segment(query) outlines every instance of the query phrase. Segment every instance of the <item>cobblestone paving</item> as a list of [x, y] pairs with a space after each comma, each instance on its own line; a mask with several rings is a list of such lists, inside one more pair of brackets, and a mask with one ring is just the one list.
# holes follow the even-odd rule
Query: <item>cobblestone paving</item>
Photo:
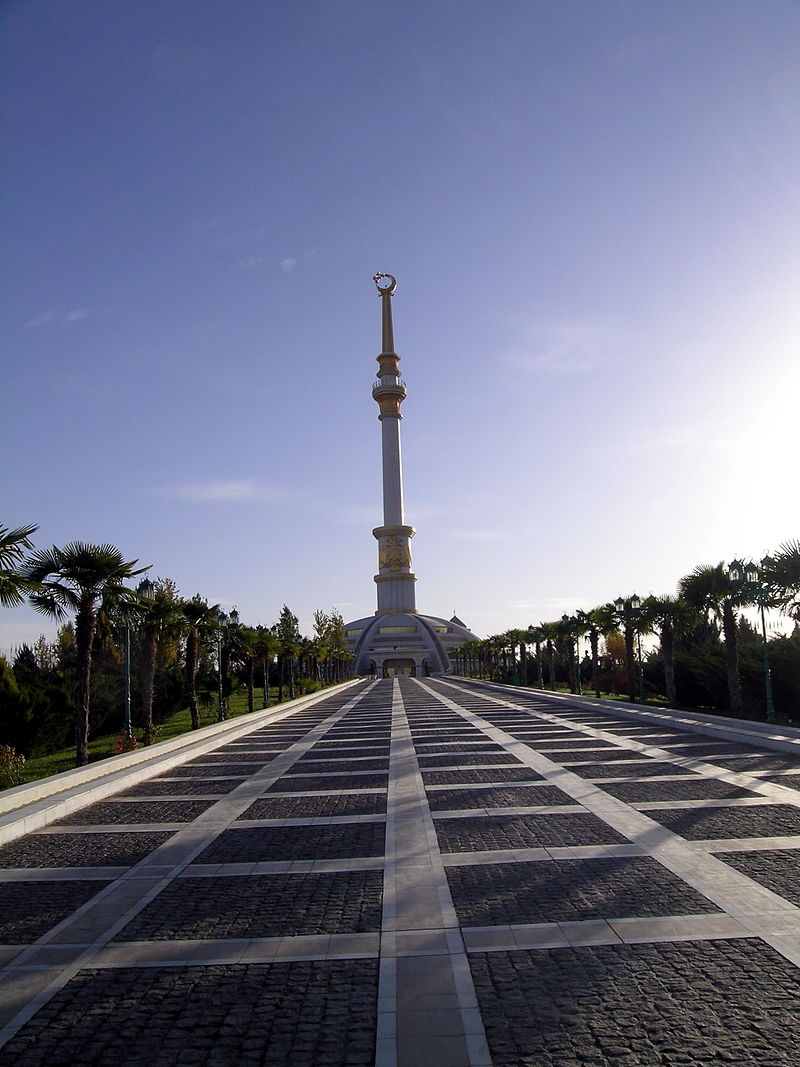
[[599, 779], [608, 777], [619, 778], [631, 777], [635, 778], [644, 777], [656, 777], [662, 775], [676, 775], [690, 773], [679, 765], [651, 760], [647, 762], [632, 762], [628, 764], [610, 764], [594, 763], [582, 765], [570, 765], [570, 771], [582, 777]]
[[761, 1067], [795, 1067], [800, 1026], [800, 986], [797, 969], [757, 939], [670, 944], [602, 946], [573, 949], [489, 953], [471, 956], [470, 963], [495, 1067], [577, 1067], [584, 1064], [645, 1065], [752, 1064]]
[[493, 807], [522, 807], [545, 806], [575, 803], [570, 796], [554, 786], [533, 786], [529, 787], [503, 788], [488, 787], [484, 788], [429, 790], [427, 796], [431, 810], [438, 811]]
[[386, 814], [386, 793], [371, 792], [347, 794], [308, 796], [279, 796], [256, 800], [240, 817], [241, 820], [256, 819], [274, 819], [376, 814]]
[[750, 807], [715, 808], [705, 809], [701, 808], [674, 810], [661, 809], [649, 810], [647, 815], [676, 833], [691, 840], [793, 835], [800, 835], [800, 808], [787, 805], [766, 805]]
[[437, 819], [434, 823], [442, 851], [447, 853], [544, 846], [567, 846], [621, 842], [626, 839], [594, 815], [576, 813], [559, 815], [493, 815], [487, 818], [475, 817]]
[[30, 835], [0, 847], [0, 868], [41, 868], [107, 866], [126, 866], [138, 863], [157, 847], [172, 836], [173, 831], [149, 831], [145, 832], [76, 833], [64, 834], [45, 833]]
[[111, 972], [81, 972], [36, 1015], [0, 1052], [0, 1064], [21, 1067], [86, 1064], [114, 1067], [124, 1064], [159, 1065], [190, 1064], [226, 1067], [242, 1063], [274, 1065], [278, 1067], [368, 1067], [374, 1060], [378, 964], [371, 960], [344, 960], [202, 967], [122, 969]]
[[761, 850], [753, 852], [733, 853], [716, 853], [717, 858], [725, 862], [794, 904], [800, 907], [800, 850]]
[[388, 773], [371, 773], [367, 772], [334, 777], [321, 775], [285, 776], [281, 778], [265, 792], [283, 792], [295, 791], [299, 792], [316, 791], [332, 792], [338, 790], [386, 788], [388, 783]]
[[[710, 776], [701, 761], [800, 787], [800, 766], [787, 755], [725, 742], [526, 692], [403, 679], [344, 691], [64, 818], [62, 830], [35, 833], [0, 848], [0, 961], [17, 986], [48, 989], [38, 1010], [0, 1046], [0, 1065], [287, 1065], [301, 1067], [372, 1064], [383, 1067], [490, 1067], [472, 995], [476, 994], [495, 1066], [608, 1067], [721, 1063], [784, 1067], [797, 1062], [798, 1007], [800, 874], [800, 806], [769, 801], [750, 790]], [[627, 739], [700, 761], [696, 771], [626, 748]], [[764, 904], [763, 886], [785, 899], [779, 916]], [[127, 871], [167, 840], [157, 864]], [[590, 736], [580, 725], [613, 733], [618, 744]], [[464, 939], [446, 934], [455, 916], [464, 929]], [[80, 952], [83, 972], [63, 969]], [[0, 1027], [10, 1015], [0, 992]], [[508, 735], [526, 745], [507, 751]], [[469, 1023], [471, 1058], [461, 1031]], [[157, 831], [158, 821], [182, 825]]]
[[649, 857], [632, 857], [589, 860], [555, 860], [547, 862], [469, 865], [447, 868], [446, 873], [460, 922], [466, 926], [484, 926], [523, 923], [550, 923], [596, 919], [694, 914], [719, 911], [712, 903]]
[[698, 778], [692, 780], [632, 782], [609, 782], [601, 786], [610, 794], [629, 803], [664, 801], [751, 798], [756, 795], [751, 790], [713, 779]]
[[26, 945], [36, 940], [95, 895], [106, 885], [107, 881], [94, 880], [90, 881], [50, 881], [0, 882], [0, 944]]
[[149, 802], [123, 802], [105, 801], [90, 805], [54, 823], [55, 826], [70, 825], [78, 825], [151, 824], [165, 822], [188, 822], [193, 820], [213, 804], [213, 800], [200, 801], [196, 800], [181, 800], [171, 803], [166, 800]]
[[153, 779], [141, 783], [117, 795], [120, 797], [153, 796], [161, 795], [168, 796], [191, 795], [223, 795], [233, 790], [245, 780], [243, 777], [216, 780], [212, 779], [175, 781]]
[[472, 783], [481, 784], [489, 782], [527, 782], [542, 779], [541, 775], [531, 769], [523, 767], [493, 767], [480, 770], [473, 770], [469, 769], [436, 771], [422, 770], [423, 781], [427, 785], [467, 784]]
[[307, 859], [324, 859], [379, 856], [384, 852], [385, 826], [382, 822], [361, 824], [325, 826], [258, 827], [226, 830], [205, 850], [195, 859], [196, 863], [223, 863]]
[[374, 931], [380, 928], [383, 873], [374, 871], [350, 871], [333, 873], [209, 878], [178, 878], [163, 891], [116, 937], [119, 941], [274, 937], [296, 935]]

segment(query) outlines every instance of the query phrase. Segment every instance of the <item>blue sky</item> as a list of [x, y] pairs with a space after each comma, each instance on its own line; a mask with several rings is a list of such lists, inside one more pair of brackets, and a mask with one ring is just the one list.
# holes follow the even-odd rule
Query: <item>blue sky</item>
[[[376, 545], [370, 530], [381, 521], [379, 426], [370, 391], [380, 344], [380, 306], [370, 277], [378, 270], [396, 274], [395, 336], [409, 390], [402, 423], [407, 521], [416, 525], [417, 606], [429, 614], [460, 616], [480, 635], [543, 621], [626, 594], [668, 593], [694, 565], [739, 556], [757, 558], [800, 531], [797, 483], [800, 305], [800, 4], [786, 0], [611, 0], [270, 2], [266, 0], [9, 0], [2, 9], [3, 207], [8, 250], [3, 265], [3, 525], [41, 524], [35, 543], [111, 542], [181, 588], [238, 610], [244, 622], [271, 624], [287, 602], [310, 633], [313, 610], [337, 607], [348, 620], [375, 611]], [[53, 630], [29, 609], [0, 614], [0, 648]]]

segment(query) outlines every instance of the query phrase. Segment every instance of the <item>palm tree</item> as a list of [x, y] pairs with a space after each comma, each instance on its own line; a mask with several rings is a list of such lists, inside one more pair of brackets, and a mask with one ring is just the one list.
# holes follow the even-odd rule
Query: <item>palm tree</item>
[[283, 701], [283, 689], [287, 659], [289, 666], [288, 687], [290, 700], [294, 699], [295, 694], [294, 681], [294, 658], [298, 653], [300, 647], [299, 618], [291, 612], [288, 606], [284, 604], [274, 631], [278, 641], [280, 662], [279, 681], [279, 701]]
[[186, 656], [185, 667], [192, 729], [199, 729], [200, 721], [197, 692], [197, 678], [202, 646], [205, 640], [216, 634], [219, 627], [220, 606], [216, 604], [211, 606], [197, 594], [189, 600], [184, 600], [180, 606], [186, 638]]
[[555, 642], [561, 637], [560, 623], [552, 622], [540, 624], [539, 629], [544, 642], [547, 655], [548, 677], [548, 686], [551, 691], [556, 691], [555, 652], [556, 654]]
[[591, 654], [591, 683], [597, 698], [601, 696], [600, 687], [599, 639], [617, 631], [617, 621], [614, 605], [610, 603], [597, 606], [588, 612], [578, 612], [589, 638]]
[[177, 637], [180, 629], [181, 612], [176, 587], [170, 579], [157, 580], [155, 585], [144, 580], [137, 589], [141, 599], [137, 607], [137, 627], [140, 644], [141, 720], [144, 744], [150, 745], [154, 739], [153, 706], [156, 668], [160, 643], [165, 639]]
[[270, 708], [269, 683], [269, 667], [273, 656], [278, 651], [278, 644], [275, 635], [266, 627], [259, 625], [257, 630], [256, 653], [261, 662], [263, 675], [263, 695], [265, 708]]
[[697, 613], [684, 598], [666, 595], [662, 597], [649, 596], [644, 602], [643, 607], [646, 618], [658, 630], [664, 670], [665, 693], [669, 707], [675, 707], [677, 703], [677, 696], [675, 680], [675, 643], [676, 639], [690, 632], [697, 622]]
[[691, 606], [721, 622], [724, 642], [730, 711], [734, 717], [741, 718], [745, 715], [741, 681], [739, 671], [736, 608], [746, 601], [746, 591], [737, 588], [731, 580], [723, 564], [714, 565], [700, 565], [679, 581], [679, 593]]
[[75, 635], [78, 665], [76, 723], [76, 765], [81, 766], [88, 764], [88, 747], [92, 651], [100, 607], [110, 609], [136, 603], [138, 599], [134, 591], [122, 583], [144, 572], [150, 567], [136, 568], [137, 560], [125, 561], [119, 550], [108, 544], [101, 545], [73, 542], [64, 547], [34, 552], [19, 569], [22, 578], [37, 588], [30, 596], [31, 603], [38, 611], [64, 622], [70, 613], [75, 612]]
[[766, 557], [762, 562], [762, 579], [769, 592], [780, 605], [782, 610], [796, 621], [800, 623], [800, 540], [785, 541], [773, 556]]
[[34, 524], [10, 530], [0, 524], [0, 605], [7, 607], [15, 607], [23, 604], [26, 595], [35, 590], [31, 583], [23, 577], [19, 569], [24, 560], [26, 551], [33, 551], [33, 545], [29, 537], [39, 528]]

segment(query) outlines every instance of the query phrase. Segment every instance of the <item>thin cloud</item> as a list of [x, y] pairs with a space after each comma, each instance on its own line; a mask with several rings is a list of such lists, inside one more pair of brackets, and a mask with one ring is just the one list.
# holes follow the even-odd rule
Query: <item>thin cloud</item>
[[179, 485], [163, 488], [161, 494], [172, 499], [193, 503], [223, 503], [246, 502], [269, 499], [277, 499], [281, 494], [275, 489], [247, 480], [232, 480], [228, 481], [212, 481]]
[[532, 376], [540, 374], [555, 377], [567, 375], [588, 373], [609, 362], [621, 340], [619, 332], [604, 325], [578, 320], [541, 319], [528, 325], [522, 330], [520, 340], [499, 356], [500, 361], [518, 373], [524, 373]]
[[59, 321], [70, 323], [76, 322], [90, 315], [90, 309], [82, 308], [75, 308], [63, 313], [56, 309], [51, 309], [28, 320], [24, 325], [26, 329], [33, 329], [38, 328], [52, 322]]
[[281, 263], [281, 269], [284, 273], [288, 273], [292, 271], [297, 265], [297, 259], [289, 257], [282, 260]]

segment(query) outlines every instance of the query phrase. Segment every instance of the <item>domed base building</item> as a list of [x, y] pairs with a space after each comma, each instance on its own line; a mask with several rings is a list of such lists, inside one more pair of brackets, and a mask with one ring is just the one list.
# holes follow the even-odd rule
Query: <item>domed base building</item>
[[416, 613], [376, 614], [347, 624], [346, 631], [349, 651], [354, 655], [354, 670], [356, 674], [383, 677], [402, 674], [419, 677], [449, 673], [450, 668], [449, 652], [465, 643], [477, 639], [455, 615], [450, 621]]
[[378, 543], [379, 572], [376, 576], [378, 609], [374, 616], [346, 624], [348, 647], [354, 658], [354, 673], [382, 677], [398, 674], [420, 676], [445, 674], [450, 671], [449, 652], [468, 641], [478, 640], [455, 615], [450, 621], [418, 613], [415, 602], [416, 575], [412, 571], [411, 540], [416, 530], [404, 522], [402, 468], [400, 442], [400, 406], [407, 392], [398, 368], [400, 358], [394, 350], [391, 298], [397, 285], [392, 275], [378, 273], [374, 278], [382, 303], [382, 350], [377, 359], [380, 368], [371, 393], [379, 406], [379, 418], [382, 428], [383, 524], [372, 531]]

